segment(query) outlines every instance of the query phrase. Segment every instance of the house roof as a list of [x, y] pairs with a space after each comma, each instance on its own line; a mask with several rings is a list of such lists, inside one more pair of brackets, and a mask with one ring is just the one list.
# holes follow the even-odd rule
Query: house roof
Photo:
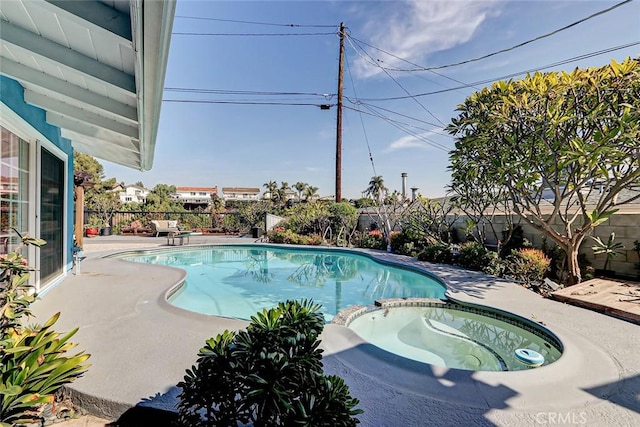
[[222, 190], [223, 193], [254, 193], [256, 194], [260, 192], [259, 188], [236, 187], [223, 187]]
[[176, 4], [175, 0], [140, 1], [136, 0], [97, 0], [91, 1], [22, 0], [3, 2], [0, 14], [0, 73], [18, 81], [24, 88], [24, 101], [45, 110], [47, 122], [60, 128], [62, 136], [71, 140], [74, 150], [108, 161], [141, 170], [149, 170], [153, 164], [155, 147], [170, 40]]
[[217, 186], [213, 187], [176, 187], [176, 191], [179, 192], [200, 192], [217, 193]]

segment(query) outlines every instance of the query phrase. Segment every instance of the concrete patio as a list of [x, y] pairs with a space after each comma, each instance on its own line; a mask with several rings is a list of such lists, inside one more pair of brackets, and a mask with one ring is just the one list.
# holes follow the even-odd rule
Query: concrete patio
[[[513, 372], [480, 372], [456, 370], [414, 362], [382, 351], [364, 342], [349, 329], [338, 325], [327, 325], [323, 334], [325, 371], [340, 375], [345, 379], [364, 412], [359, 418], [364, 426], [432, 425], [437, 426], [477, 425], [523, 426], [540, 425], [640, 426], [640, 327], [629, 322], [543, 298], [517, 285], [477, 273], [448, 266], [423, 263], [409, 258], [381, 252], [369, 252], [379, 258], [417, 266], [440, 276], [447, 284], [452, 299], [495, 307], [541, 323], [558, 336], [565, 346], [564, 354], [556, 363], [537, 369]], [[184, 272], [172, 268], [127, 262], [102, 256], [117, 250], [166, 246], [166, 238], [109, 236], [85, 240], [86, 259], [81, 262], [81, 275], [70, 275], [60, 284], [48, 292], [33, 307], [39, 322], [58, 311], [63, 312], [56, 329], [64, 332], [79, 325], [80, 331], [72, 340], [92, 355], [88, 373], [69, 387], [74, 399], [85, 412], [114, 421], [120, 419], [119, 425], [160, 425], [175, 408], [178, 382], [195, 361], [197, 352], [206, 339], [228, 329], [238, 330], [247, 322], [186, 312], [167, 303], [165, 293], [184, 279]], [[254, 239], [205, 235], [192, 237], [191, 244], [218, 244], [253, 243]], [[137, 424], [125, 424], [133, 412], [138, 412]], [[150, 411], [144, 408], [155, 408], [166, 412]]]

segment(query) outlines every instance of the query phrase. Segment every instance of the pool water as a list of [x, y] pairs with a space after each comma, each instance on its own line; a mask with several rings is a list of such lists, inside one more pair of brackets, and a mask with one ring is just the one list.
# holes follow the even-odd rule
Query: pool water
[[404, 357], [426, 363], [459, 369], [493, 371], [520, 370], [531, 369], [531, 367], [519, 361], [514, 354], [516, 349], [530, 349], [544, 356], [544, 365], [552, 363], [561, 356], [561, 352], [551, 339], [543, 338], [544, 334], [531, 332], [535, 328], [503, 315], [497, 316], [505, 320], [493, 317], [490, 313], [472, 312], [449, 308], [435, 307], [395, 307], [387, 309], [381, 309], [368, 312], [354, 319], [348, 326], [373, 345]]
[[326, 320], [330, 321], [341, 310], [352, 305], [371, 305], [376, 299], [387, 298], [420, 297], [441, 299], [445, 297], [443, 285], [427, 275], [378, 263], [366, 256], [339, 251], [279, 248], [253, 245], [247, 246], [186, 248], [149, 254], [131, 255], [123, 257], [131, 261], [179, 267], [187, 271], [187, 276], [184, 287], [170, 298], [170, 303], [181, 308], [199, 313], [244, 319], [248, 319], [262, 309], [275, 307], [279, 302], [291, 299], [312, 299], [320, 305]]

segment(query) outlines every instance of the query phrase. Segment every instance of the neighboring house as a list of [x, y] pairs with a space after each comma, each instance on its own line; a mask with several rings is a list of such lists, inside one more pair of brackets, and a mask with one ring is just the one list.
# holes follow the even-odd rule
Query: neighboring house
[[[288, 190], [285, 190], [285, 199], [288, 200], [298, 200], [298, 192], [295, 191], [290, 189], [286, 189]], [[265, 191], [262, 196], [262, 199], [266, 200], [270, 200], [271, 198], [271, 194], [269, 191]]]
[[136, 186], [131, 185], [118, 188], [113, 190], [118, 192], [119, 199], [121, 203], [130, 203], [135, 202], [141, 204], [145, 202], [150, 190]]
[[20, 241], [12, 229], [46, 240], [47, 244], [41, 248], [29, 247], [26, 254], [30, 264], [36, 267], [30, 279], [38, 292], [61, 281], [71, 270], [74, 232], [82, 234], [82, 229], [74, 230], [74, 198], [73, 155], [75, 151], [139, 170], [149, 170], [153, 163], [165, 75], [176, 2], [168, 0], [49, 1], [41, 0], [2, 1], [0, 17], [0, 110], [1, 145], [0, 237], [4, 240], [0, 252], [11, 251]]
[[298, 200], [298, 192], [291, 189], [287, 189], [289, 190], [285, 190], [285, 194], [286, 200]]
[[258, 200], [260, 189], [258, 188], [232, 187], [222, 187], [222, 197], [224, 201], [231, 200], [243, 200], [247, 201], [252, 200]]
[[176, 193], [172, 194], [171, 197], [177, 200], [184, 205], [185, 208], [190, 209], [199, 208], [197, 207], [205, 208], [212, 203], [212, 196], [218, 194], [217, 186], [212, 187], [176, 187]]

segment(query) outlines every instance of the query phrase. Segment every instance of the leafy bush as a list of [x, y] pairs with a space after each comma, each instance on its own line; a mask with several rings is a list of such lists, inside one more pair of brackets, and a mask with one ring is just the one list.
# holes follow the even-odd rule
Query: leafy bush
[[209, 339], [198, 354], [197, 364], [187, 371], [183, 381], [177, 385], [182, 388], [179, 406], [179, 423], [186, 426], [213, 426], [247, 424], [258, 426], [278, 426], [301, 425], [324, 426], [354, 426], [360, 422], [354, 416], [363, 412], [353, 408], [360, 402], [350, 396], [348, 387], [340, 377], [323, 375], [319, 336], [324, 326], [324, 317], [319, 311], [320, 306], [306, 300], [281, 303], [275, 308], [257, 313], [247, 328], [236, 333], [227, 331], [213, 339]]
[[481, 269], [485, 274], [501, 277], [504, 276], [505, 271], [506, 267], [506, 262], [501, 258], [499, 256], [497, 252], [487, 251], [484, 255], [484, 263]]
[[459, 253], [457, 261], [463, 267], [475, 270], [482, 270], [487, 264], [489, 260], [487, 256], [487, 249], [481, 244], [472, 240], [471, 242], [467, 242], [460, 245]]
[[435, 262], [436, 263], [451, 264], [453, 261], [453, 256], [451, 246], [447, 244], [436, 244], [425, 247], [418, 255], [417, 259], [421, 261]]
[[285, 213], [287, 220], [282, 226], [287, 229], [291, 230], [296, 234], [309, 236], [315, 234], [320, 235], [336, 244], [340, 244], [344, 246], [350, 244], [351, 235], [357, 224], [358, 218], [358, 213], [356, 209], [347, 202], [335, 203], [326, 203], [310, 202], [295, 205], [287, 209]]
[[210, 215], [194, 214], [187, 214], [181, 216], [179, 220], [179, 225], [185, 229], [190, 230], [206, 228], [211, 228], [212, 224], [212, 218]]
[[285, 214], [287, 218], [285, 227], [290, 229], [297, 234], [310, 234], [315, 233], [322, 234], [330, 224], [329, 220], [330, 212], [326, 205], [322, 203], [310, 202], [311, 203], [297, 204], [286, 210]]
[[[21, 322], [31, 316], [30, 306], [36, 299], [28, 284], [30, 267], [21, 254], [20, 247], [0, 258], [0, 356], [0, 425], [24, 424], [40, 419], [38, 410], [43, 404], [53, 403], [55, 392], [62, 386], [73, 381], [84, 373], [89, 365], [82, 365], [90, 356], [82, 352], [67, 358], [65, 353], [76, 346], [67, 341], [77, 332], [77, 328], [63, 336], [51, 329], [59, 317], [59, 313], [53, 316], [42, 326], [24, 327]], [[41, 246], [45, 244], [43, 240], [20, 236], [24, 245]]]
[[289, 229], [280, 226], [270, 230], [267, 234], [270, 242], [275, 243], [306, 245], [320, 245], [324, 242], [322, 238], [319, 234], [305, 235], [298, 234]]
[[266, 214], [270, 212], [271, 206], [270, 202], [264, 201], [254, 201], [250, 202], [244, 203], [238, 206], [235, 211], [238, 229], [242, 232], [248, 232], [251, 228], [260, 226], [264, 227], [264, 222]]
[[531, 286], [532, 284], [541, 282], [549, 268], [551, 261], [541, 249], [523, 248], [517, 251], [513, 251], [506, 259], [507, 263], [507, 271], [517, 280], [521, 281], [527, 286]]
[[415, 257], [427, 246], [424, 234], [417, 233], [409, 228], [406, 228], [399, 232], [392, 232], [390, 236], [391, 240], [391, 247], [393, 252], [398, 254], [411, 256]]
[[235, 213], [225, 214], [222, 221], [222, 230], [226, 233], [236, 233], [240, 230], [241, 224], [239, 218]]
[[380, 229], [371, 230], [371, 231], [360, 233], [360, 240], [358, 246], [362, 248], [375, 249], [382, 250], [386, 249], [386, 243], [382, 232]]
[[357, 226], [359, 215], [357, 209], [346, 201], [338, 203], [329, 203], [327, 207], [330, 213], [329, 221], [333, 237], [336, 243], [342, 243], [341, 246], [346, 246], [351, 243], [350, 238]]

